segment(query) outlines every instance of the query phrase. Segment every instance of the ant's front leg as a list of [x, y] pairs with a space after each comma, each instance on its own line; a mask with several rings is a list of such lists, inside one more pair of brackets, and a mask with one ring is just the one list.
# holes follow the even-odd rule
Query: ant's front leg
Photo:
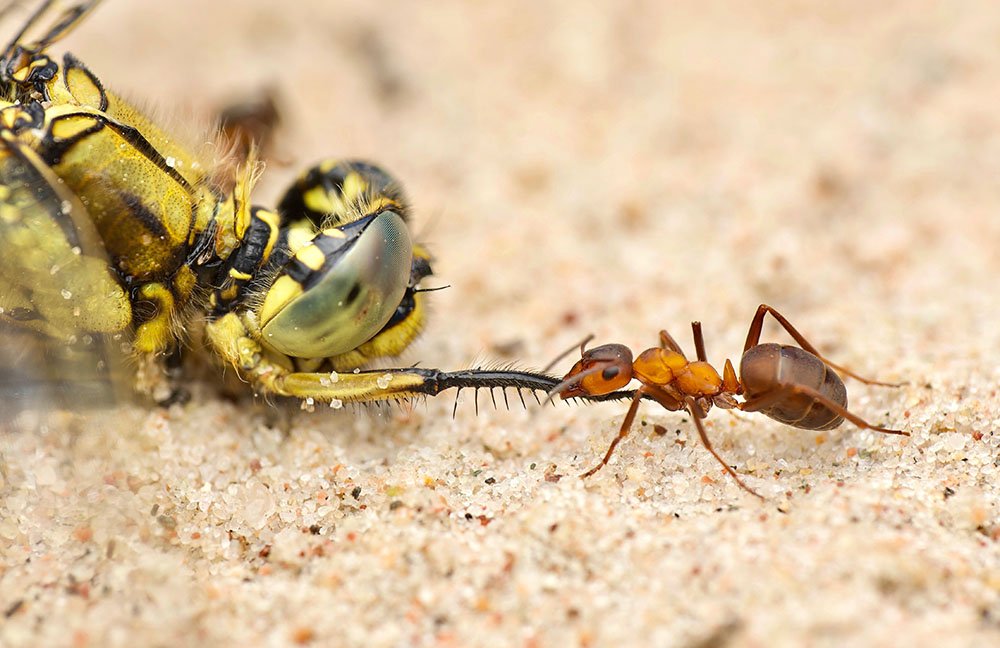
[[[644, 385], [634, 392], [630, 407], [623, 421], [618, 434], [611, 443], [601, 462], [596, 466], [580, 476], [582, 478], [590, 477], [606, 465], [609, 461], [618, 444], [628, 435], [633, 424], [640, 401], [644, 398], [648, 398], [654, 400], [669, 411], [676, 411], [683, 409], [684, 405], [668, 392], [654, 385]], [[612, 395], [622, 393], [615, 391]]]
[[640, 403], [644, 394], [644, 388], [640, 387], [635, 393], [633, 397], [628, 411], [622, 423], [619, 431], [617, 435], [612, 441], [600, 463], [579, 476], [582, 480], [591, 476], [607, 465], [617, 445], [627, 436], [634, 421]]

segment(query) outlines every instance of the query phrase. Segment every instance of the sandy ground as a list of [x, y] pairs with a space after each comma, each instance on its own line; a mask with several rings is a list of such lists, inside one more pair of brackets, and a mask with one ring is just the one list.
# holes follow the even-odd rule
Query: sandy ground
[[794, 430], [759, 416], [714, 412], [707, 429], [719, 450], [767, 500], [762, 503], [740, 491], [702, 447], [686, 418], [645, 404], [635, 431], [606, 470], [585, 482], [574, 476], [597, 460], [625, 413], [621, 404], [498, 413], [463, 394], [455, 419], [449, 395], [408, 410], [301, 413], [287, 431], [270, 428], [266, 411], [198, 387], [187, 406], [121, 411], [96, 425], [7, 436], [0, 441], [0, 644], [7, 646], [266, 645], [613, 646], [996, 645], [1000, 640], [1000, 515], [998, 486], [1000, 347], [1000, 5], [978, 2], [648, 2], [361, 2], [119, 2], [108, 2], [66, 43], [110, 85], [171, 112], [204, 116], [236, 95], [271, 85], [282, 101], [285, 122], [258, 200], [272, 201], [297, 168], [330, 154], [376, 158], [403, 179], [416, 207], [417, 229], [437, 254], [433, 322], [402, 362], [455, 369], [490, 360], [538, 366], [588, 333], [642, 349], [665, 327], [689, 345], [688, 322], [704, 321], [711, 360], [737, 359], [753, 311], [761, 301], [776, 305], [829, 356], [868, 375], [909, 382], [898, 390], [849, 383], [853, 411], [872, 421], [911, 431], [909, 440], [845, 427], [826, 434]]

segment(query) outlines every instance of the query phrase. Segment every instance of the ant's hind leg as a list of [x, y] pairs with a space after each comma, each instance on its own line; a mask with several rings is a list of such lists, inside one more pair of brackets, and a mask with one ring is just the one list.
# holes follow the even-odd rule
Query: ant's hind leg
[[693, 419], [703, 445], [729, 474], [743, 490], [763, 500], [762, 496], [744, 483], [732, 467], [726, 463], [714, 449], [708, 437], [701, 419], [704, 417], [704, 413], [693, 398], [689, 396], [685, 400], [687, 408]]
[[816, 404], [822, 405], [837, 415], [849, 421], [861, 429], [868, 429], [882, 433], [909, 436], [909, 432], [881, 427], [873, 425], [851, 412], [843, 406], [829, 399], [813, 389], [799, 385], [784, 385], [760, 396], [746, 401], [739, 406], [741, 410], [747, 412], [760, 411], [791, 396], [798, 395], [810, 398]]
[[640, 403], [643, 395], [643, 389], [638, 389], [633, 397], [630, 407], [623, 421], [618, 434], [611, 443], [605, 455], [599, 464], [579, 476], [582, 480], [591, 476], [607, 465], [616, 447], [628, 434], [633, 423]]
[[744, 353], [759, 343], [762, 331], [764, 317], [769, 313], [802, 348], [812, 354], [837, 371], [866, 384], [893, 387], [898, 387], [906, 383], [893, 383], [877, 381], [860, 376], [848, 368], [832, 362], [823, 356], [819, 352], [782, 314], [772, 307], [766, 304], [760, 304], [750, 326], [744, 348]]

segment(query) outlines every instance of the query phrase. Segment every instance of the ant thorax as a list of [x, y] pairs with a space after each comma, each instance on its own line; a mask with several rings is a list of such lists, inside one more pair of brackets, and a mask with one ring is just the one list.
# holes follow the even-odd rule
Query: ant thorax
[[634, 364], [634, 376], [645, 384], [659, 386], [670, 391], [669, 387], [673, 387], [680, 402], [686, 394], [696, 398], [713, 397], [720, 393], [722, 378], [709, 363], [702, 361], [689, 362], [683, 354], [667, 349], [656, 347], [647, 350], [640, 354]]

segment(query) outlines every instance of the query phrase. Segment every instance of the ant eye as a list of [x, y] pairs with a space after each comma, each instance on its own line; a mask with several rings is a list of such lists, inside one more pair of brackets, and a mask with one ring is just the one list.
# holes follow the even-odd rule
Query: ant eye
[[620, 372], [620, 368], [616, 366], [611, 366], [606, 368], [601, 372], [601, 376], [603, 380], [608, 381], [612, 380], [618, 376]]

